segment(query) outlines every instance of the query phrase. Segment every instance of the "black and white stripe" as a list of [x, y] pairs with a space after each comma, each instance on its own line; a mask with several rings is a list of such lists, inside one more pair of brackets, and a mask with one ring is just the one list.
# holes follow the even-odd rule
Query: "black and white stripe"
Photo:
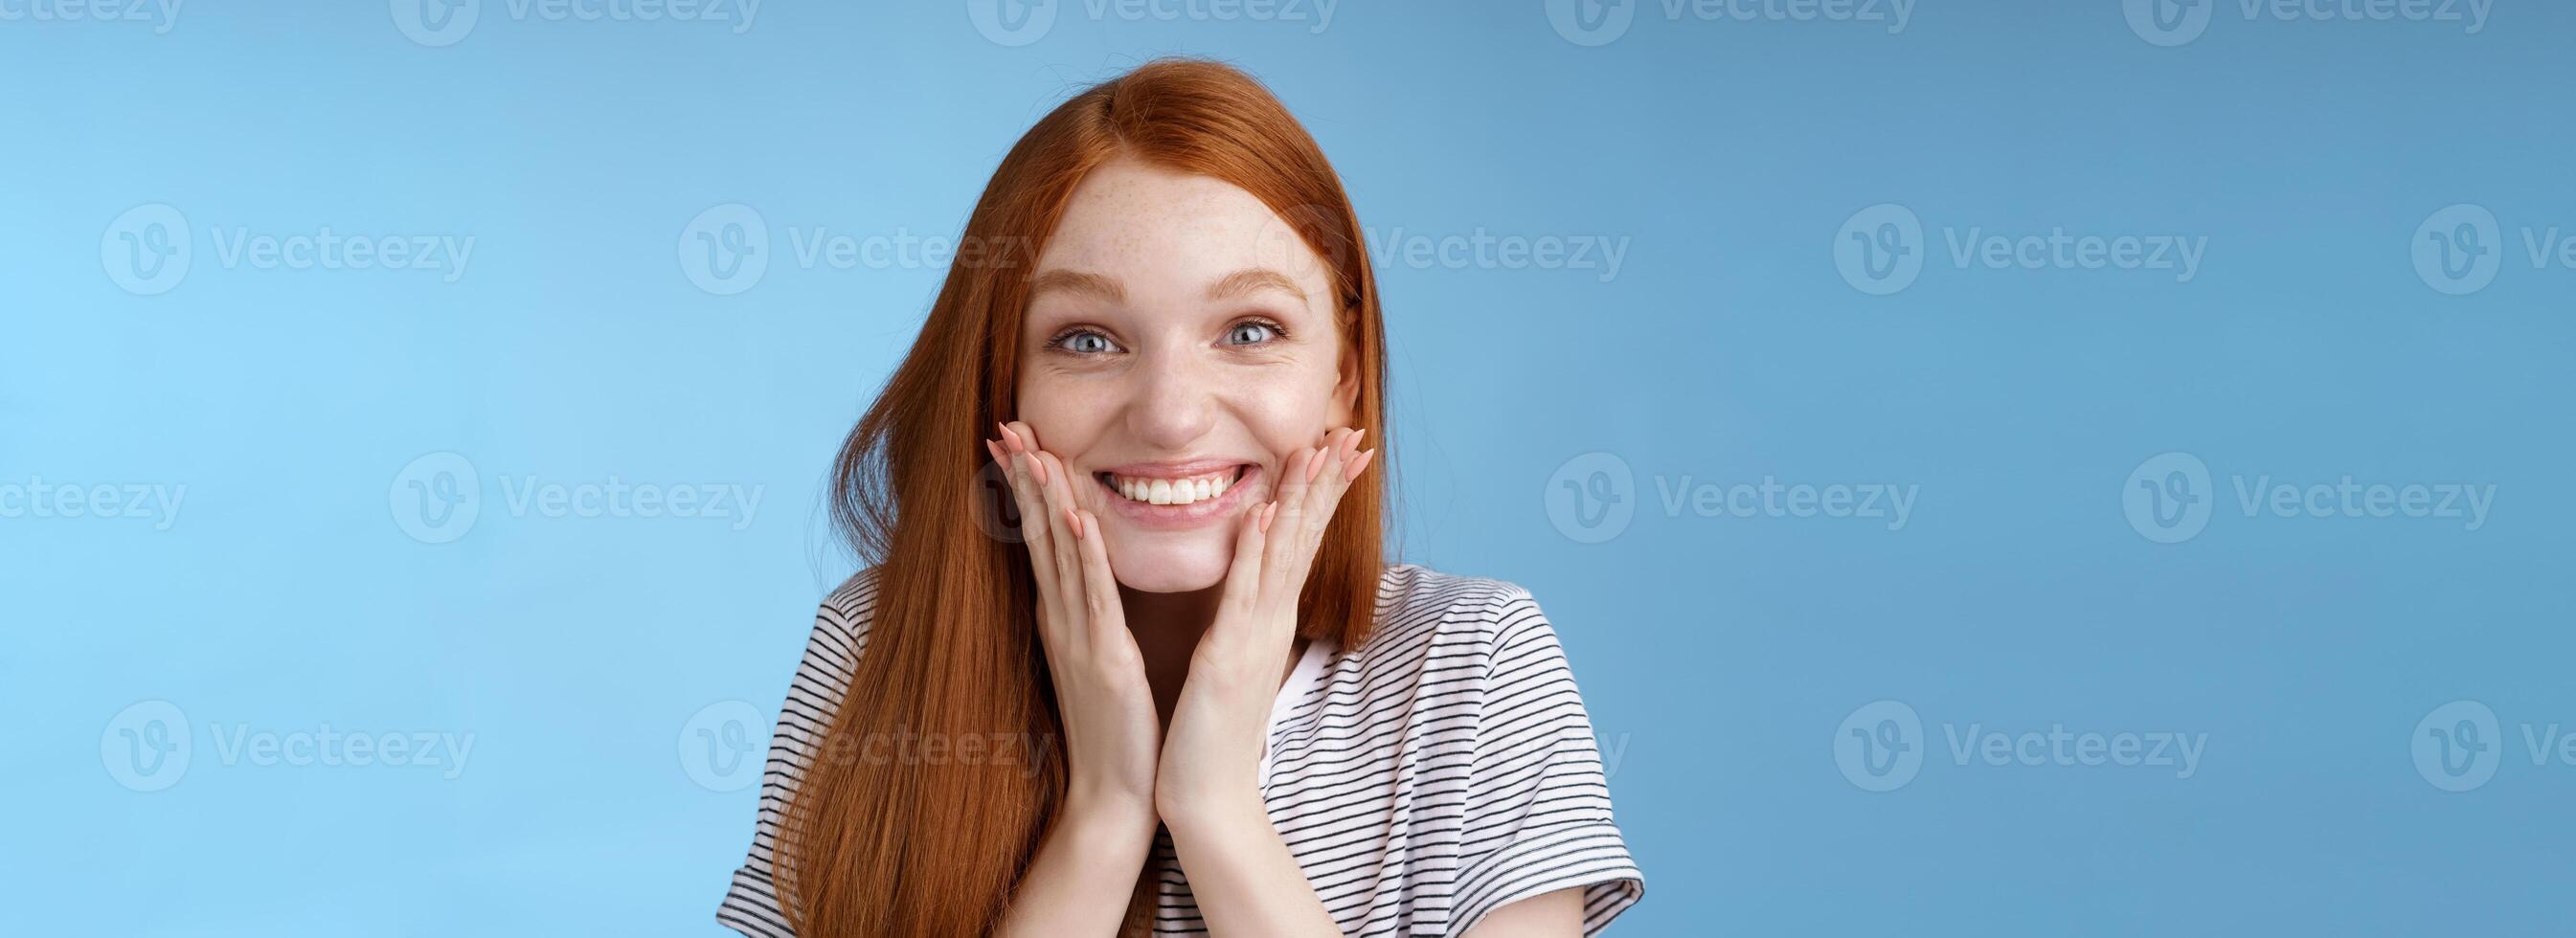
[[[1455, 936], [1504, 904], [1561, 889], [1583, 888], [1583, 933], [1593, 935], [1643, 896], [1643, 880], [1615, 823], [1593, 728], [1555, 632], [1527, 590], [1503, 581], [1449, 575], [1407, 563], [1387, 568], [1380, 582], [1374, 635], [1357, 650], [1327, 648], [1321, 675], [1282, 690], [1295, 696], [1271, 727], [1271, 768], [1262, 789], [1272, 821], [1345, 935]], [[777, 825], [803, 757], [846, 688], [874, 599], [874, 578], [864, 571], [826, 599], [781, 714], [762, 789], [754, 844], [717, 913], [719, 923], [760, 938], [789, 935], [770, 877]], [[1205, 925], [1164, 831], [1151, 848], [1159, 869], [1157, 934], [1205, 934]]]

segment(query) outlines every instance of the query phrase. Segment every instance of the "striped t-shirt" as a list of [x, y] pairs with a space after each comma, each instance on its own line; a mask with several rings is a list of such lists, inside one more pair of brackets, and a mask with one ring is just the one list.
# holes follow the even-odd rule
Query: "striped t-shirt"
[[[1583, 933], [1593, 935], [1643, 896], [1643, 879], [1615, 823], [1594, 731], [1555, 632], [1527, 590], [1504, 581], [1457, 576], [1406, 563], [1385, 568], [1379, 584], [1374, 632], [1356, 651], [1310, 642], [1275, 701], [1259, 780], [1269, 817], [1344, 934], [1456, 936], [1505, 903], [1582, 886]], [[875, 586], [873, 571], [863, 571], [826, 599], [781, 712], [763, 780], [753, 846], [716, 912], [719, 923], [760, 938], [791, 935], [770, 877], [780, 822], [809, 750], [842, 697], [865, 642]], [[1151, 847], [1160, 875], [1155, 931], [1162, 934], [1204, 934], [1206, 929], [1165, 829]]]

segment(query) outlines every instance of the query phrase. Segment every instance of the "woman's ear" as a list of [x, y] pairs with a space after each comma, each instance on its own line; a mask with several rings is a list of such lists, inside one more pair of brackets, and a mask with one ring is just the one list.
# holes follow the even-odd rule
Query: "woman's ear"
[[1345, 341], [1339, 357], [1338, 378], [1334, 390], [1329, 427], [1352, 426], [1356, 416], [1356, 400], [1359, 383], [1359, 366], [1355, 350], [1351, 343]]

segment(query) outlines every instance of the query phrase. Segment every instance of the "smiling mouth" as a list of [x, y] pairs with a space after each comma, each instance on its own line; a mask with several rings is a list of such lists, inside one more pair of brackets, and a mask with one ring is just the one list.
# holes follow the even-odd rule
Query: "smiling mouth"
[[1094, 472], [1094, 478], [1111, 493], [1127, 501], [1143, 505], [1182, 506], [1217, 499], [1244, 478], [1250, 464], [1239, 464], [1226, 470], [1179, 478], [1124, 476], [1106, 472]]

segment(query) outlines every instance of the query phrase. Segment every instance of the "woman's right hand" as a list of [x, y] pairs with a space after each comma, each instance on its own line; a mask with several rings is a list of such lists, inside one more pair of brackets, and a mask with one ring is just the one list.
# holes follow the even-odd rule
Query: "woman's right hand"
[[1069, 783], [1065, 813], [1142, 822], [1150, 829], [1159, 752], [1159, 722], [1139, 649], [1127, 626], [1096, 519], [1075, 507], [1070, 478], [1059, 460], [1040, 449], [1033, 431], [1022, 421], [1000, 426], [1001, 440], [985, 444], [1009, 477], [1039, 593], [1037, 625], [1065, 728]]

